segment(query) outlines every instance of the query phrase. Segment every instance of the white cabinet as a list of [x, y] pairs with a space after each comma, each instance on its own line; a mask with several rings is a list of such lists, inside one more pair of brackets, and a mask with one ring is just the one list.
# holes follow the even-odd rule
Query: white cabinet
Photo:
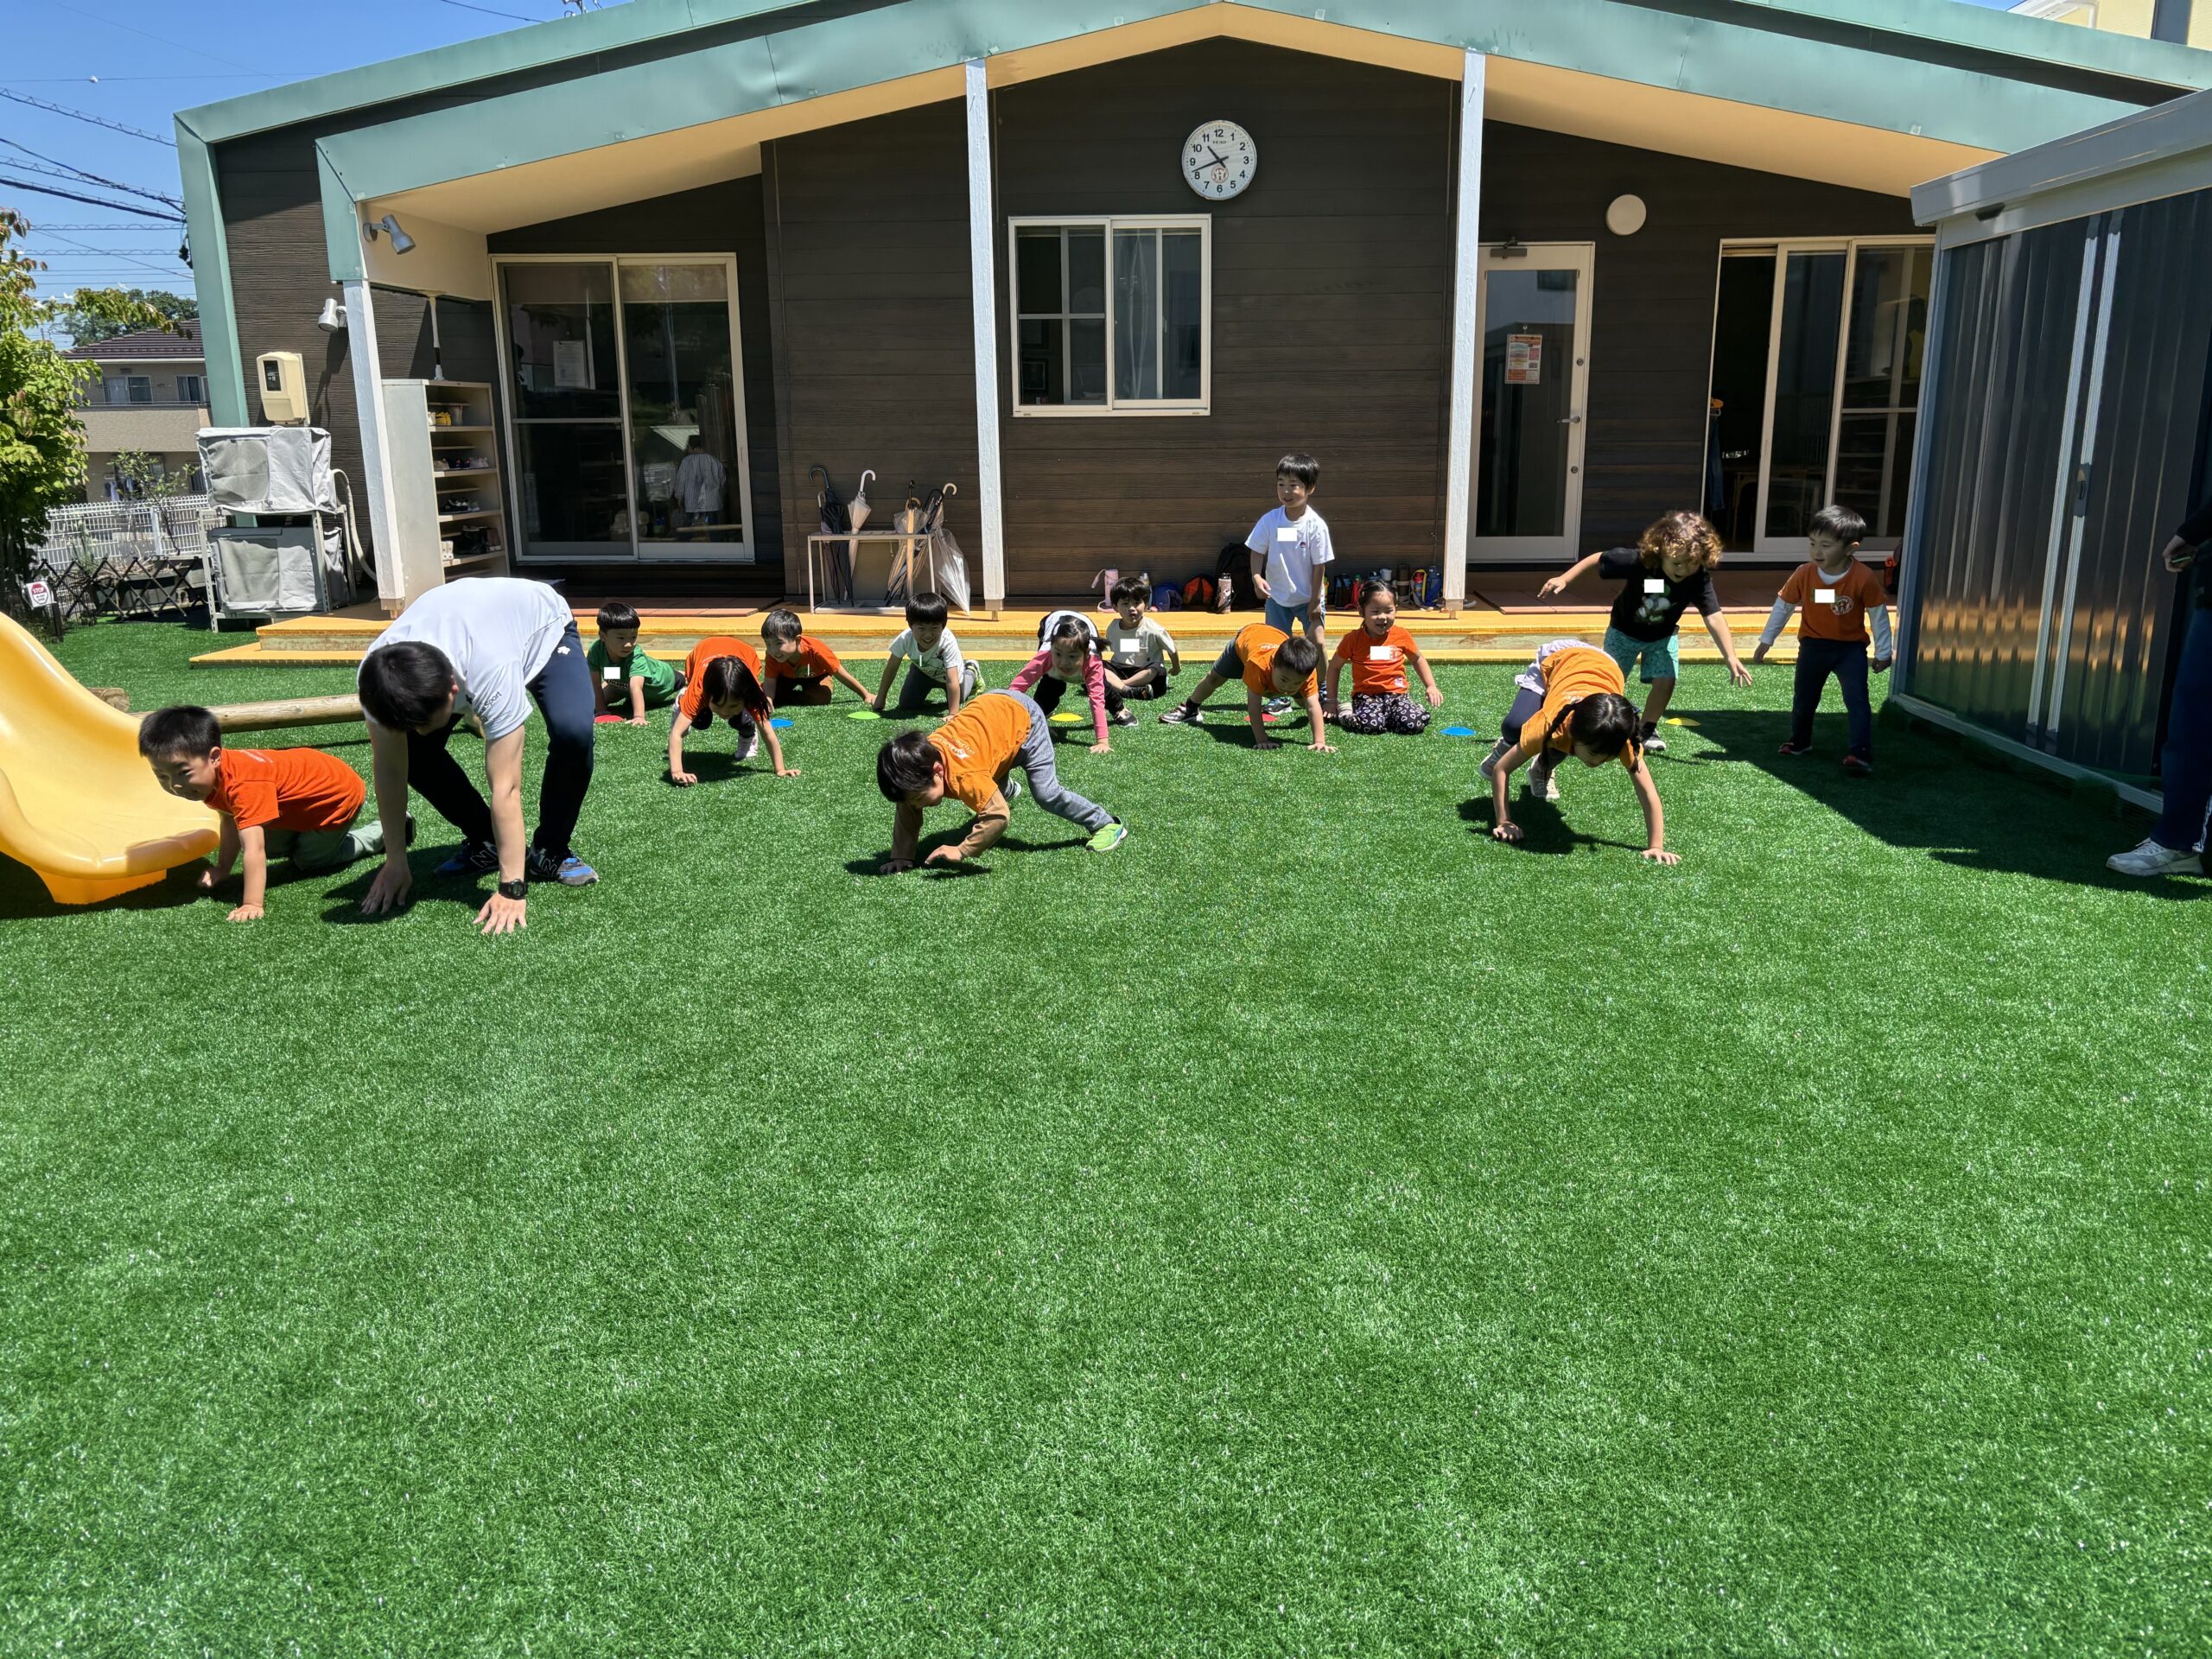
[[491, 389], [486, 384], [435, 380], [385, 380], [383, 389], [395, 512], [393, 532], [400, 582], [397, 598], [402, 604], [454, 577], [509, 573], [507, 515]]

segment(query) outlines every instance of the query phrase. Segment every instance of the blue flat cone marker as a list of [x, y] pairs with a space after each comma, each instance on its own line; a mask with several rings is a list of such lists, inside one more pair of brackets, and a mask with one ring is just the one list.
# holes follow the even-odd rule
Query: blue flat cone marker
[[772, 727], [779, 728], [790, 728], [794, 722], [788, 717], [775, 717], [770, 722]]
[[1472, 728], [1463, 726], [1452, 726], [1442, 728], [1442, 734], [1446, 736], [1459, 737], [1471, 737], [1476, 734]]

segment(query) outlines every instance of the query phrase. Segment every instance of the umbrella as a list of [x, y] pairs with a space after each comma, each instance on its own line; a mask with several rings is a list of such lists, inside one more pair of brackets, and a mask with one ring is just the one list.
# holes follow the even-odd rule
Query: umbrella
[[[817, 495], [821, 533], [825, 536], [848, 535], [852, 528], [848, 505], [836, 491], [827, 468], [817, 464], [810, 468], [810, 476], [819, 474], [823, 485]], [[826, 588], [832, 601], [849, 602], [850, 568], [845, 552], [834, 542], [824, 548]]]
[[864, 470], [849, 506], [849, 530], [856, 533], [861, 531], [870, 514], [871, 509], [867, 493], [868, 483], [877, 475], [871, 470]]
[[932, 492], [921, 508], [921, 528], [931, 549], [931, 580], [933, 588], [964, 613], [970, 608], [970, 597], [963, 553], [949, 529], [943, 528], [942, 520], [945, 502], [958, 493], [957, 485], [949, 481]]

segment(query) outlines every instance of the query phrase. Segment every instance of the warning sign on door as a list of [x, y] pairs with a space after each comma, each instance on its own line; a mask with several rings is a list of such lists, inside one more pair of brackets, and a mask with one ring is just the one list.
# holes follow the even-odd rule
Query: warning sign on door
[[1507, 336], [1504, 380], [1509, 385], [1541, 385], [1542, 336], [1532, 334], [1511, 334]]

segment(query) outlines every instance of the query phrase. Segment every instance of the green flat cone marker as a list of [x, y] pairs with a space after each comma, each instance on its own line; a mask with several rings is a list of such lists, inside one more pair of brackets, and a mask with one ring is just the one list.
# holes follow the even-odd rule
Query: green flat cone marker
[[850, 711], [847, 717], [851, 720], [866, 721], [880, 720], [884, 717], [872, 709], [862, 709]]

